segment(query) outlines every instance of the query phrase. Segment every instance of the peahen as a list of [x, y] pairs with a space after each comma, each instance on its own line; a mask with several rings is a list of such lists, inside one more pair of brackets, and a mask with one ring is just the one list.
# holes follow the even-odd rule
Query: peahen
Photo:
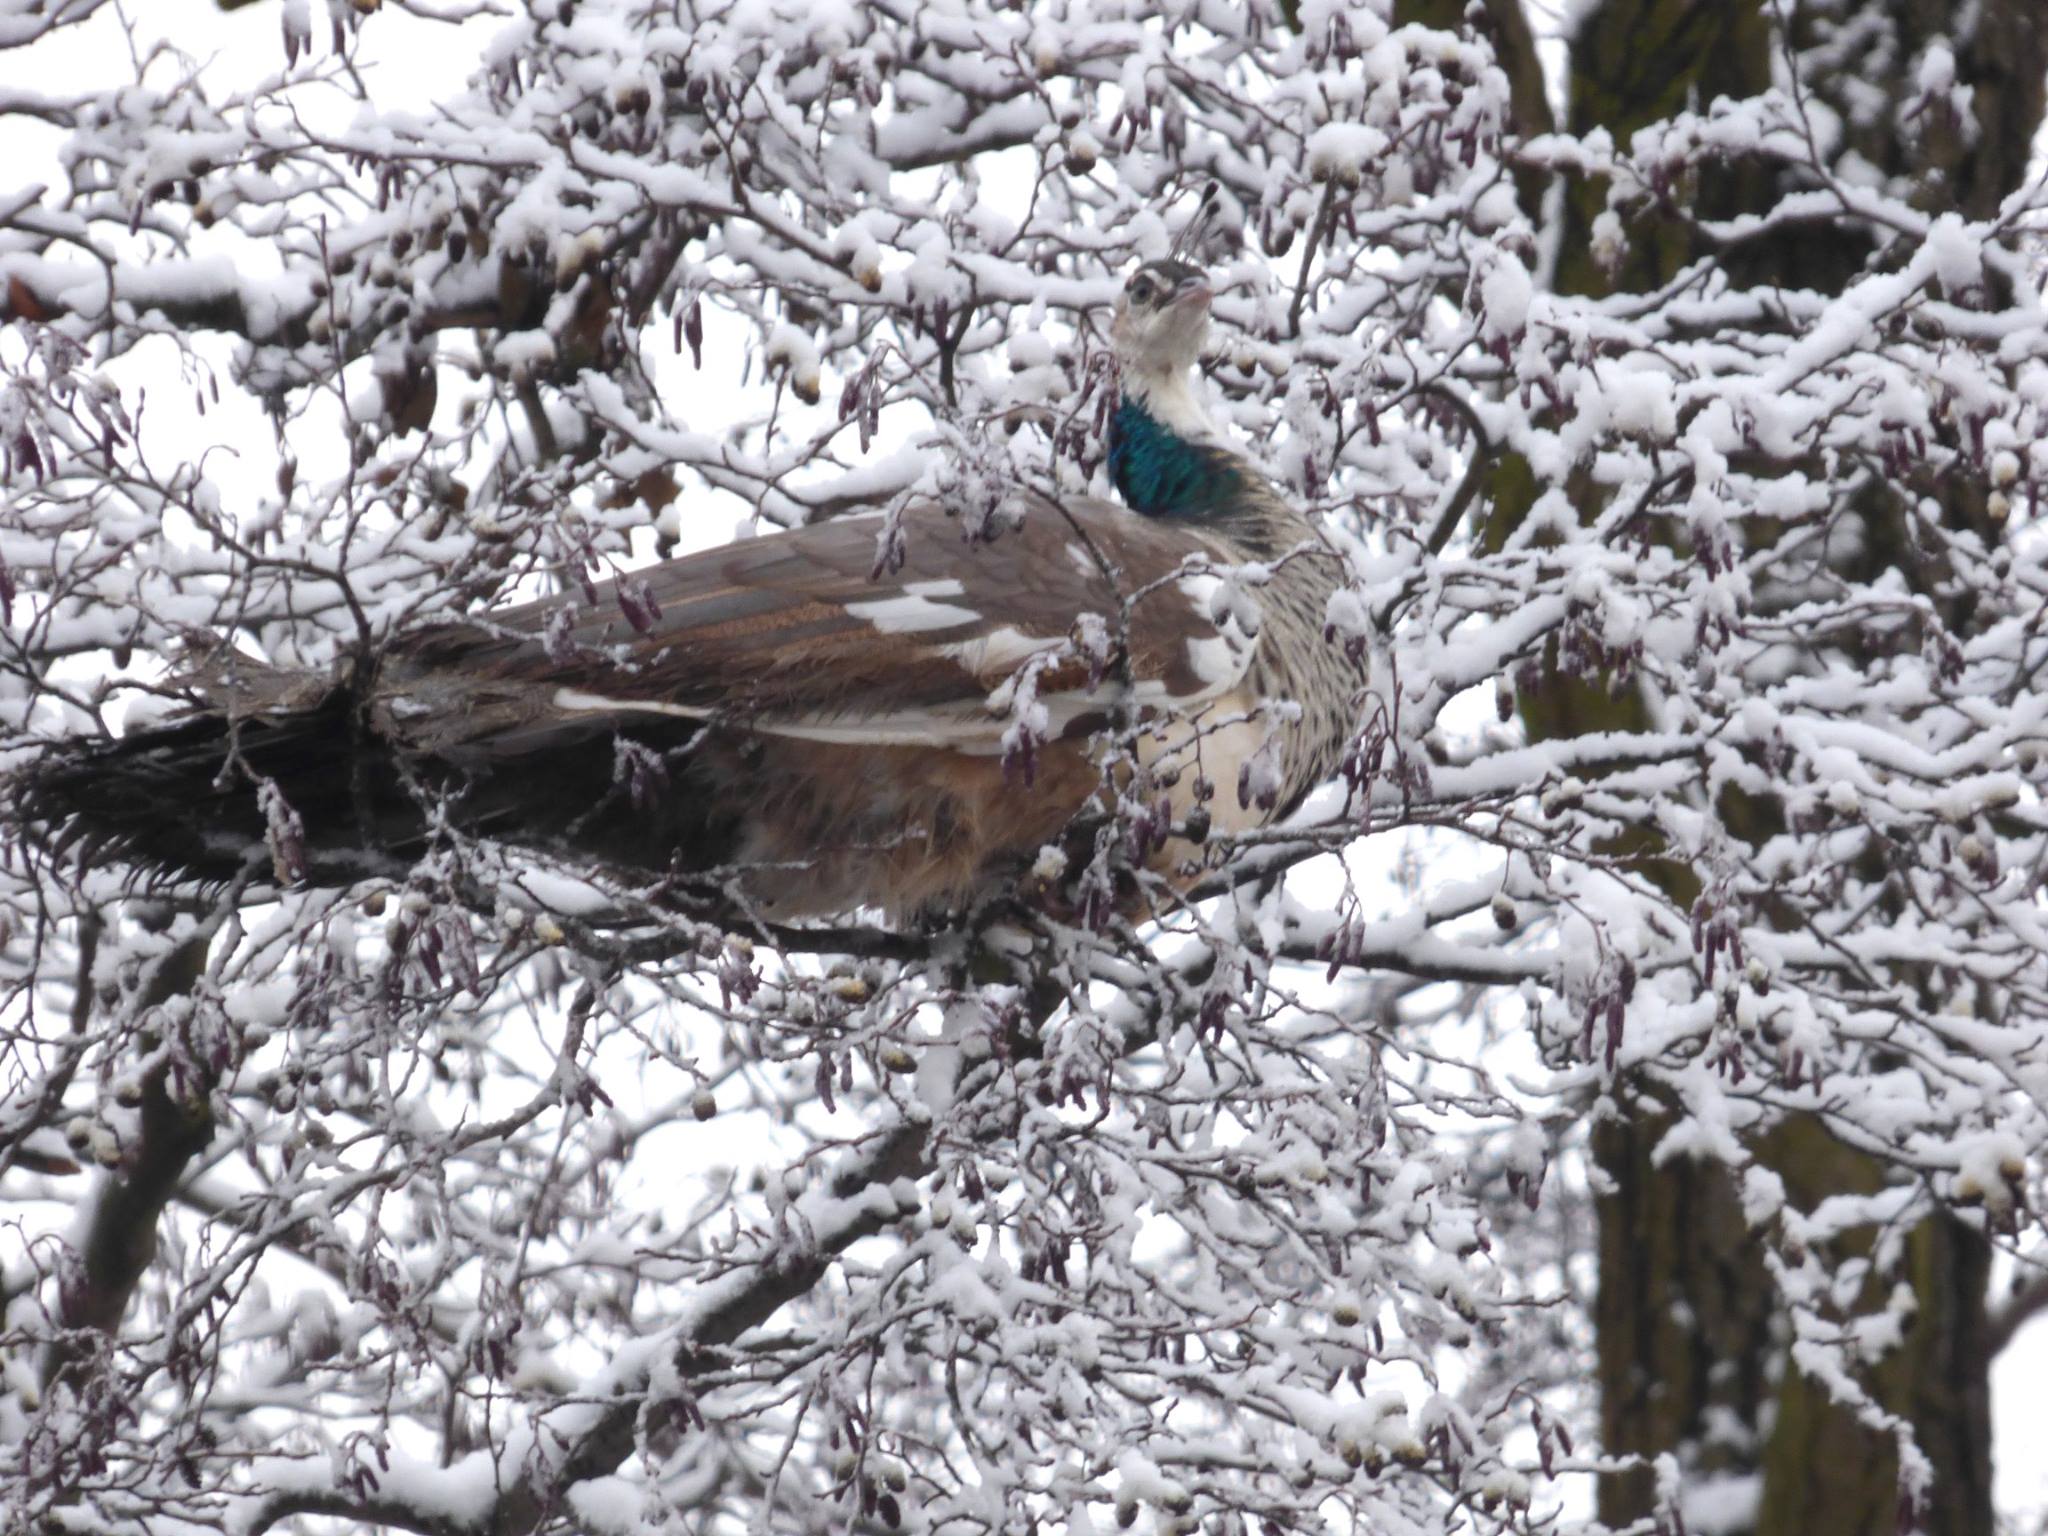
[[1076, 819], [1123, 788], [1149, 806], [1155, 832], [1140, 848], [1153, 867], [1184, 877], [1202, 834], [1255, 826], [1285, 812], [1336, 766], [1352, 724], [1358, 672], [1322, 634], [1341, 559], [1211, 423], [1196, 392], [1212, 292], [1199, 269], [1170, 259], [1140, 265], [1125, 284], [1112, 325], [1122, 393], [1109, 432], [1109, 471], [1126, 505], [1017, 491], [1022, 520], [992, 541], [967, 541], [937, 502], [906, 511], [901, 567], [875, 574], [879, 509], [678, 558], [600, 587], [395, 635], [373, 657], [331, 675], [282, 672], [230, 656], [195, 677], [201, 711], [106, 743], [50, 747], [20, 780], [18, 812], [56, 840], [205, 882], [256, 874], [329, 885], [402, 873], [428, 844], [430, 822], [611, 868], [727, 880], [758, 910], [794, 917], [875, 905], [899, 916], [960, 908], [1079, 839]]

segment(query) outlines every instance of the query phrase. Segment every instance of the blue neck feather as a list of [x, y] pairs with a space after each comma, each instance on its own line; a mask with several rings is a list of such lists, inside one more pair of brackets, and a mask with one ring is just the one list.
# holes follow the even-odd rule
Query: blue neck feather
[[1192, 443], [1158, 421], [1139, 400], [1127, 394], [1122, 399], [1110, 425], [1108, 464], [1113, 483], [1127, 504], [1142, 515], [1164, 518], [1207, 518], [1226, 511], [1242, 489], [1242, 469], [1236, 456], [1217, 446]]

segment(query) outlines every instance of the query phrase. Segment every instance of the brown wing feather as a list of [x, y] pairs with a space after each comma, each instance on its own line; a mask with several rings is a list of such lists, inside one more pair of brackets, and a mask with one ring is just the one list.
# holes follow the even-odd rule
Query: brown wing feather
[[[770, 731], [800, 721], [893, 721], [900, 741], [915, 735], [918, 721], [990, 719], [980, 708], [1031, 649], [1058, 646], [1090, 612], [1128, 636], [1131, 674], [1163, 703], [1215, 693], [1218, 677], [1194, 664], [1195, 643], [1214, 642], [1217, 630], [1174, 576], [1192, 556], [1223, 564], [1220, 552], [1189, 528], [1148, 520], [1106, 502], [1033, 499], [1021, 526], [986, 543], [968, 543], [937, 503], [916, 505], [906, 513], [906, 555], [899, 570], [875, 576], [877, 517], [849, 518], [705, 551], [599, 585], [594, 605], [573, 592], [406, 637], [395, 649], [396, 677], [421, 717], [447, 713], [438, 685], [463, 680], [465, 725], [445, 720], [429, 735], [455, 729], [468, 738], [506, 725], [477, 693], [520, 696], [530, 724], [538, 688], [589, 701], [745, 720]], [[1086, 668], [1077, 664], [1043, 680], [1042, 691], [1085, 685]]]

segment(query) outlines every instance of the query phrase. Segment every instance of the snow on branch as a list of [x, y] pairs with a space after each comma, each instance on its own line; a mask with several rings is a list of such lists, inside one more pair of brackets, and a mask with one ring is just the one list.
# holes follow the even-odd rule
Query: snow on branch
[[[2019, 1251], [2036, 1242], [2048, 983], [2044, 540], [2048, 391], [2037, 182], [1980, 210], [1931, 212], [1920, 187], [1832, 149], [1793, 90], [1678, 113], [1631, 138], [1536, 132], [1485, 32], [1392, 25], [1384, 6], [330, 5], [223, 17], [281, 34], [263, 72], [196, 66], [87, 4], [0, 21], [15, 62], [76, 26], [109, 29], [75, 95], [0, 92], [0, 109], [62, 136], [50, 171], [0, 205], [0, 774], [48, 747], [311, 678], [338, 691], [383, 663], [394, 636], [765, 526], [873, 510], [880, 571], [913, 495], [951, 497], [965, 535], [998, 530], [1017, 486], [1103, 496], [1107, 308], [1134, 261], [1163, 256], [1213, 184], [1211, 391], [1239, 446], [1326, 530], [1350, 580], [1316, 622], [1368, 677], [1337, 776], [1279, 828], [1167, 827], [1111, 761], [1086, 843], [1117, 901], [1063, 902], [1053, 857], [972, 923], [792, 925], [724, 890], [547, 859], [453, 815], [446, 784], [406, 783], [428, 833], [346, 890], [297, 888], [308, 806], [265, 800], [269, 845], [244, 904], [0, 823], [0, 1509], [23, 1530], [264, 1532], [313, 1515], [430, 1533], [754, 1529], [1248, 1531], [1582, 1530], [1602, 1461], [1574, 1347], [1588, 1115], [1666, 1106], [1661, 1153], [1729, 1164], [1815, 1380], [1855, 1404], [1875, 1359], [1838, 1312], [1864, 1259], [1831, 1240], [1948, 1208]], [[1755, 1157], [1763, 1133], [1797, 1113], [1879, 1162], [1884, 1186], [1801, 1211]], [[1583, 185], [1588, 270], [1623, 272], [1647, 231], [1682, 229], [1696, 255], [1631, 291], [1558, 281], [1560, 232], [1521, 186]], [[1825, 236], [1854, 248], [1840, 283], [1751, 282], [1758, 241]], [[380, 100], [379, 48], [461, 54], [430, 109]], [[1709, 216], [1692, 203], [1701, 163], [1754, 169], [1766, 206]], [[1118, 849], [1171, 834], [1191, 850], [1179, 884], [1151, 883]], [[1954, 61], [1928, 56], [1926, 112], [1970, 110]], [[616, 763], [638, 800], [671, 782], [646, 749]]]

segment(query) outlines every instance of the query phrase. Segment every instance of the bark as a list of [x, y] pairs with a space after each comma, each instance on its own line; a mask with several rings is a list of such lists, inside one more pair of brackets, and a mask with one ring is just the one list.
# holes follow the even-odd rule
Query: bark
[[[70, 1379], [118, 1333], [144, 1274], [156, 1256], [158, 1225], [190, 1161], [211, 1142], [214, 1127], [209, 1105], [211, 1081], [176, 1081], [168, 1053], [158, 1052], [159, 1059], [143, 1077], [138, 1113], [140, 1134], [117, 1168], [104, 1175], [96, 1189], [80, 1247], [81, 1271], [64, 1293], [66, 1340], [44, 1358], [42, 1374], [46, 1384]], [[192, 989], [202, 973], [212, 932], [209, 928], [163, 957], [135, 1005], [141, 1015]]]

